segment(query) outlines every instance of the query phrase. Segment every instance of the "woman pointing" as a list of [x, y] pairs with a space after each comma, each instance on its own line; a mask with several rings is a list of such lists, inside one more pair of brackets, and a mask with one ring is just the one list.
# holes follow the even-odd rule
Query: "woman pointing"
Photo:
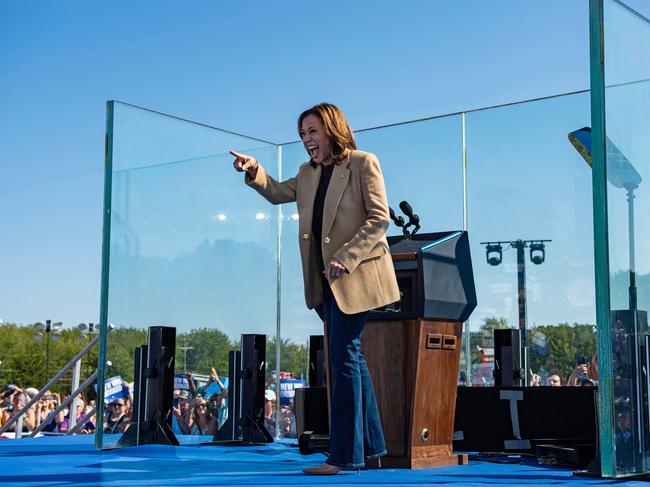
[[387, 453], [372, 383], [361, 347], [360, 336], [370, 310], [398, 301], [400, 296], [385, 234], [389, 224], [389, 211], [383, 177], [377, 158], [373, 154], [357, 150], [353, 134], [342, 112], [332, 104], [322, 103], [307, 110], [298, 117], [298, 132], [311, 161], [300, 166], [297, 176], [282, 182], [274, 181], [254, 157], [232, 151], [235, 170], [245, 173], [245, 182], [273, 204], [296, 202], [299, 216], [299, 237], [306, 303], [309, 309], [315, 309], [321, 319], [329, 325], [329, 355], [333, 383], [331, 409], [330, 454], [325, 463], [318, 467], [305, 469], [305, 474], [332, 475], [343, 469], [357, 469], [364, 466], [364, 458], [379, 458]]

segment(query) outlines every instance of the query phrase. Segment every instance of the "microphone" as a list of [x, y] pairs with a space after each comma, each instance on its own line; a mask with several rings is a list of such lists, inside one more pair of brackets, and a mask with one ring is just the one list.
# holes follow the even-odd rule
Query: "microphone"
[[399, 205], [402, 211], [409, 219], [409, 224], [414, 224], [412, 225], [419, 226], [420, 221], [419, 216], [413, 213], [413, 210], [410, 204], [406, 201], [402, 201]]
[[413, 210], [410, 204], [406, 201], [399, 202], [399, 206], [402, 211], [407, 217], [412, 218], [413, 214]]
[[395, 212], [394, 211], [390, 206], [389, 208], [389, 212], [391, 220], [399, 227], [404, 227], [405, 223], [403, 217], [401, 216], [396, 216]]
[[414, 214], [411, 205], [406, 201], [401, 201], [399, 206], [403, 213], [407, 216], [409, 220], [407, 226], [407, 227], [412, 225], [416, 227], [411, 233], [412, 235], [416, 233], [420, 228], [420, 219], [418, 215]]

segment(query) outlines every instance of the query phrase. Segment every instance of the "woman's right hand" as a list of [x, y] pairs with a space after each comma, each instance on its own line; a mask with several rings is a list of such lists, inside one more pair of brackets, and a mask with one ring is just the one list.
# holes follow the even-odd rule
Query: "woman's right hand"
[[235, 160], [233, 163], [234, 168], [239, 172], [243, 172], [246, 171], [253, 179], [256, 175], [259, 162], [253, 157], [230, 150], [230, 154], [234, 156]]

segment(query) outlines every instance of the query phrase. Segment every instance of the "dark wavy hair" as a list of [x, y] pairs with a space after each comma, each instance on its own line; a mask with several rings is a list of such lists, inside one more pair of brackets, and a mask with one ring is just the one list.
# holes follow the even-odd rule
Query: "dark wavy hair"
[[[298, 118], [297, 127], [300, 135], [302, 123], [305, 117], [309, 115], [313, 115], [319, 118], [323, 124], [332, 147], [332, 155], [334, 160], [337, 164], [345, 159], [347, 150], [357, 149], [354, 135], [342, 111], [334, 105], [329, 103], [321, 103], [310, 108], [301, 113]], [[312, 160], [311, 164], [314, 168], [317, 164]]]

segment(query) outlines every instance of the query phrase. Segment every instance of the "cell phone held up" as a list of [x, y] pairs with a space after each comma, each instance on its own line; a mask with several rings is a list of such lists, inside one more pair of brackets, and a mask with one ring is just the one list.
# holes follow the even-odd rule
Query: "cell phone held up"
[[589, 364], [589, 361], [587, 357], [585, 356], [577, 356], [576, 359], [576, 366], [587, 365]]

